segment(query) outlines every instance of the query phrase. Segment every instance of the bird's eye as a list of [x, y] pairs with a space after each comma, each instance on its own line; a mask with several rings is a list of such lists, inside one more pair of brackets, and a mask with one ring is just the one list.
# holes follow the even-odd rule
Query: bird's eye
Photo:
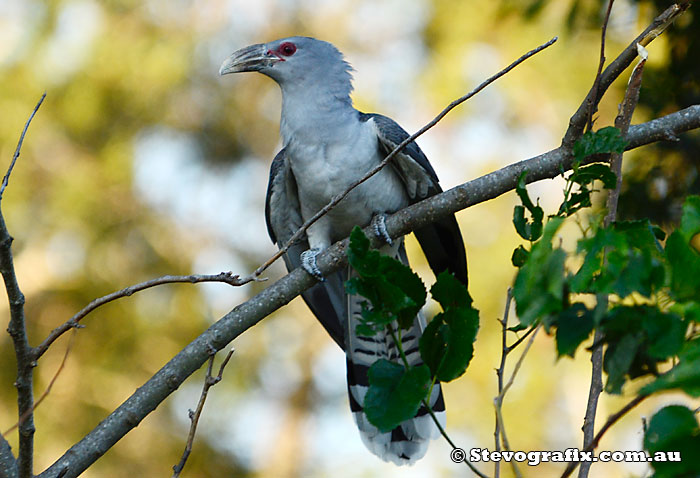
[[296, 46], [292, 43], [290, 42], [286, 42], [281, 44], [278, 50], [282, 55], [286, 56], [290, 56], [294, 54], [297, 50]]

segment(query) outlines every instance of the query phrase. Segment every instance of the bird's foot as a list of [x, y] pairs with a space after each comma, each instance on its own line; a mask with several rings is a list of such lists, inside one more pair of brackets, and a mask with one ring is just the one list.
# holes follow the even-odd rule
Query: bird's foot
[[321, 282], [325, 280], [317, 264], [317, 257], [321, 252], [321, 250], [317, 248], [312, 248], [301, 253], [301, 264], [304, 270]]
[[373, 230], [375, 235], [389, 245], [393, 245], [393, 241], [388, 232], [386, 226], [386, 214], [378, 214], [373, 217], [372, 224]]

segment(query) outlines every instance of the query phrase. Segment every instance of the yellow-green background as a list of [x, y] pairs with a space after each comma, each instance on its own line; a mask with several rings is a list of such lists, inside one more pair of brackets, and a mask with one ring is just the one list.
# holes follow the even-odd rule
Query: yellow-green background
[[[591, 85], [599, 56], [599, 30], [592, 28], [566, 29], [569, 1], [553, 2], [530, 22], [500, 1], [478, 0], [339, 0], [67, 1], [5, 0], [0, 5], [0, 164], [8, 164], [25, 120], [44, 90], [48, 94], [31, 128], [1, 206], [14, 240], [17, 274], [26, 298], [30, 341], [35, 344], [95, 297], [159, 275], [221, 272], [248, 273], [273, 252], [262, 218], [268, 165], [277, 150], [280, 95], [273, 81], [256, 74], [218, 77], [218, 66], [229, 53], [243, 46], [299, 33], [334, 42], [356, 69], [354, 101], [359, 109], [387, 114], [414, 132], [447, 104], [531, 48], [559, 34], [559, 43], [526, 63], [452, 114], [419, 140], [446, 188], [557, 146], [573, 112]], [[464, 466], [450, 463], [448, 445], [437, 440], [416, 467], [400, 469], [379, 461], [362, 446], [347, 406], [343, 356], [298, 299], [238, 339], [223, 382], [212, 390], [184, 476], [324, 477], [468, 476]], [[101, 308], [84, 320], [62, 375], [36, 413], [36, 472], [42, 471], [114, 409], [180, 349], [229, 309], [266, 286], [265, 282], [234, 289], [224, 285], [172, 285], [146, 291]], [[500, 325], [507, 288], [515, 273], [509, 258], [518, 241], [510, 221], [516, 198], [510, 194], [458, 214], [468, 250], [471, 291], [482, 318], [473, 362], [464, 378], [445, 386], [449, 433], [461, 448], [493, 448], [495, 374], [500, 352]], [[556, 361], [553, 338], [540, 334], [504, 404], [504, 413], [511, 446], [517, 450], [561, 450], [578, 445], [589, 380], [589, 363], [585, 352]], [[181, 454], [188, 430], [187, 409], [195, 407], [201, 385], [199, 372], [83, 475], [87, 477], [168, 476]], [[642, 418], [666, 403], [687, 402], [682, 396], [667, 395], [644, 403], [604, 438], [600, 450], [641, 450]], [[608, 33], [609, 59], [644, 28], [655, 12], [647, 6], [617, 1]], [[8, 334], [0, 335], [0, 430], [15, 424], [14, 356]], [[36, 370], [35, 395], [40, 395], [57, 369], [68, 340], [63, 338], [42, 358]], [[624, 75], [601, 105], [598, 126], [611, 124], [625, 79]], [[550, 210], [558, 203], [562, 181], [547, 181], [531, 189]], [[642, 476], [644, 465], [595, 465], [594, 476]], [[650, 46], [650, 63], [663, 67], [668, 46], [663, 37]], [[625, 397], [602, 397], [599, 421], [626, 402]], [[563, 467], [543, 465], [531, 470], [524, 467], [527, 476], [554, 476]], [[432, 279], [414, 242], [410, 242], [413, 261], [429, 283]], [[576, 228], [570, 227], [563, 240], [572, 243]], [[635, 115], [635, 123], [648, 118], [642, 107]], [[279, 264], [269, 272], [270, 279], [282, 275]], [[644, 161], [644, 153], [634, 153], [627, 161]], [[7, 303], [2, 300], [0, 314], [8, 320]], [[594, 10], [605, 2], [583, 2]], [[7, 436], [16, 451], [16, 432]]]

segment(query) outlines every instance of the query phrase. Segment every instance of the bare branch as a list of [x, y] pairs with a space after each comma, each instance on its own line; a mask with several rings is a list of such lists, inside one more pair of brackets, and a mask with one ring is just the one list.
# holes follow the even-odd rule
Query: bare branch
[[[506, 301], [503, 319], [499, 320], [502, 330], [501, 337], [502, 341], [501, 346], [501, 359], [499, 367], [496, 371], [497, 377], [497, 387], [498, 395], [494, 398], [495, 412], [495, 427], [494, 431], [495, 449], [498, 453], [501, 449], [500, 430], [503, 425], [500, 410], [502, 406], [502, 399], [503, 381], [507, 356], [510, 350], [507, 344], [507, 334], [508, 322], [512, 301], [512, 289], [508, 287]], [[494, 464], [494, 478], [500, 478], [500, 461], [496, 460]]]
[[[136, 426], [188, 377], [202, 366], [209, 358], [211, 349], [219, 350], [245, 331], [316, 283], [314, 279], [299, 267], [244, 303], [239, 305], [210, 327], [175, 356], [118, 408], [39, 476], [43, 478], [56, 478], [62, 473], [65, 478], [75, 478], [127, 433]], [[523, 170], [529, 170], [528, 182], [556, 177], [571, 168], [572, 156], [561, 147], [552, 151], [511, 165], [463, 184], [406, 208], [388, 217], [386, 221], [387, 230], [392, 237], [398, 237], [461, 210], [497, 197], [514, 189]], [[631, 126], [626, 139], [630, 142], [627, 150], [664, 139], [668, 133], [676, 135], [700, 127], [700, 104], [641, 125]], [[346, 249], [348, 241], [346, 239], [333, 245], [318, 256], [318, 266], [324, 275], [335, 271], [347, 265]], [[380, 245], [378, 241], [367, 227], [365, 231], [374, 246]]]
[[51, 331], [47, 338], [39, 345], [32, 350], [32, 354], [34, 361], [38, 360], [59, 337], [72, 328], [81, 328], [80, 322], [83, 318], [96, 309], [101, 306], [118, 299], [131, 296], [135, 293], [146, 289], [165, 284], [180, 283], [220, 282], [235, 286], [239, 286], [251, 281], [247, 278], [241, 279], [238, 275], [234, 275], [230, 272], [222, 272], [214, 275], [198, 275], [178, 276], [168, 275], [153, 279], [124, 288], [94, 300], [63, 324]]
[[[590, 444], [581, 451], [585, 452], [589, 452], [594, 450], [598, 445], [601, 439], [606, 432], [611, 427], [621, 418], [650, 395], [639, 395], [633, 399], [619, 411], [610, 416], [598, 433], [595, 436]], [[580, 463], [581, 462], [570, 462], [560, 478], [568, 478], [571, 474]]]
[[[35, 430], [32, 412], [33, 406], [33, 369], [35, 365], [27, 336], [24, 309], [25, 298], [21, 291], [17, 280], [11, 246], [13, 240], [9, 233], [2, 213], [0, 210], [0, 271], [3, 277], [10, 307], [10, 321], [8, 331], [12, 338], [15, 352], [17, 367], [17, 379], [15, 383], [18, 396], [18, 417], [26, 417], [20, 421], [19, 432], [18, 474], [20, 478], [29, 478], [33, 476], [33, 460], [34, 444], [33, 439]], [[33, 110], [20, 136], [17, 147], [7, 172], [0, 187], [0, 199], [9, 181], [9, 178], [19, 156], [25, 135], [31, 122], [46, 96], [45, 92]]]
[[555, 37], [544, 44], [526, 53], [506, 67], [483, 82], [467, 94], [453, 101], [432, 120], [415, 133], [411, 135], [394, 148], [383, 160], [380, 164], [369, 171], [362, 177], [354, 182], [344, 191], [335, 196], [331, 201], [300, 227], [280, 250], [257, 269], [253, 275], [258, 276], [272, 264], [286, 253], [291, 246], [303, 236], [308, 228], [331, 210], [355, 188], [376, 174], [390, 162], [403, 148], [433, 127], [447, 115], [452, 109], [466, 101], [495, 81], [509, 72], [521, 63], [556, 42], [559, 38]]
[[1, 201], [3, 194], [9, 183], [9, 179], [18, 158], [19, 158], [23, 141], [29, 126], [38, 110], [46, 97], [46, 92], [44, 92], [34, 108], [23, 129], [20, 136], [19, 141], [11, 162], [5, 175], [3, 178], [0, 188], [0, 201]]
[[36, 401], [31, 409], [26, 411], [19, 419], [17, 423], [4, 432], [2, 436], [5, 436], [16, 428], [21, 425], [24, 420], [32, 413], [33, 413], [42, 402], [49, 394], [58, 377], [62, 372], [73, 345], [75, 337], [76, 330], [74, 330], [59, 366], [44, 392]]
[[[620, 130], [622, 135], [627, 135], [630, 127], [632, 116], [638, 102], [642, 79], [643, 69], [647, 59], [643, 56], [635, 67], [628, 83], [623, 101], [619, 106], [619, 113], [615, 120], [615, 126]], [[608, 213], [604, 220], [605, 227], [609, 225], [615, 220], [621, 187], [622, 181], [622, 154], [611, 154], [610, 163], [611, 170], [617, 175], [617, 180], [615, 189], [611, 190], [607, 200], [607, 205]], [[643, 46], [639, 46], [640, 54], [646, 55], [646, 51]]]
[[[594, 346], [591, 356], [592, 370], [591, 381], [584, 420], [583, 431], [584, 438], [583, 443], [584, 448], [590, 445], [594, 438], [595, 421], [599, 397], [603, 389], [602, 373], [603, 369], [603, 348], [601, 342], [603, 335], [602, 331], [596, 327], [593, 343], [598, 345]], [[645, 55], [635, 67], [628, 83], [623, 102], [619, 105], [619, 113], [615, 120], [615, 125], [625, 136], [629, 129], [633, 112], [637, 104], [641, 83], [643, 68], [646, 61], [646, 51], [643, 46], [638, 46], [640, 55]], [[608, 213], [604, 219], [604, 226], [607, 227], [615, 221], [622, 181], [622, 154], [615, 153], [610, 156], [610, 163], [611, 169], [617, 176], [616, 187], [609, 192], [607, 200]], [[586, 461], [581, 464], [578, 477], [583, 478], [588, 477], [592, 462]], [[597, 297], [599, 309], [607, 310], [609, 299], [607, 295], [602, 294]], [[606, 260], [607, 249], [604, 253], [604, 262]]]
[[[534, 330], [515, 366], [507, 383], [503, 385], [502, 380], [502, 376], [499, 376], [499, 394], [494, 400], [497, 422], [500, 422], [500, 432], [504, 450], [511, 451], [505, 428], [502, 412], [502, 405], [505, 395], [512, 385], [523, 363], [525, 358], [528, 353], [541, 326], [540, 323]], [[510, 462], [514, 475], [518, 478], [522, 478], [522, 474], [515, 460]], [[507, 347], [502, 350], [506, 355], [509, 351]], [[505, 358], [502, 358], [502, 363], [505, 368]]]
[[[657, 37], [685, 11], [691, 5], [687, 2], [682, 4], [673, 4], [661, 14], [636, 38], [618, 56], [602, 73], [598, 85], [591, 89], [586, 97], [569, 121], [569, 126], [562, 141], [562, 146], [570, 151], [575, 141], [581, 136], [588, 119], [588, 112], [596, 108], [602, 97], [609, 87], [634, 60], [637, 55], [637, 44], [646, 46]], [[596, 99], [593, 101], [594, 93]]]
[[212, 376], [213, 365], [215, 356], [215, 353], [210, 357], [201, 395], [196, 409], [193, 413], [190, 409], [190, 415], [191, 425], [185, 449], [179, 463], [173, 467], [174, 472], [171, 478], [178, 478], [184, 467], [191, 452], [198, 423], [210, 388], [218, 383], [222, 380], [224, 370], [234, 352], [233, 347], [226, 356], [220, 366], [217, 376]]
[[587, 122], [586, 130], [591, 132], [594, 123], [593, 116], [597, 110], [598, 98], [598, 93], [601, 75], [605, 61], [605, 44], [607, 28], [614, 0], [609, 0], [601, 31], [601, 42], [599, 63], [593, 86], [591, 90], [592, 94], [588, 103]]

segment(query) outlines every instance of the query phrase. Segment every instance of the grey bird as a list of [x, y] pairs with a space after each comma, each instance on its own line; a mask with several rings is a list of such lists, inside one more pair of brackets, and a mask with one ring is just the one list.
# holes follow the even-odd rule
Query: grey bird
[[[283, 148], [272, 161], [265, 210], [268, 232], [273, 242], [282, 247], [300, 226], [338, 194], [376, 165], [409, 135], [395, 122], [386, 116], [362, 113], [354, 108], [350, 96], [352, 89], [351, 67], [333, 44], [308, 37], [292, 37], [261, 44], [250, 45], [235, 52], [221, 65], [220, 74], [256, 71], [274, 79], [282, 90], [281, 132]], [[387, 235], [383, 217], [441, 191], [435, 171], [417, 144], [412, 141], [381, 171], [352, 191], [338, 205], [309, 228], [305, 237], [290, 248], [284, 259], [289, 271], [301, 266], [320, 282], [302, 294], [305, 302], [333, 339], [346, 352], [349, 402], [362, 439], [371, 451], [384, 460], [400, 464], [411, 464], [425, 455], [429, 441], [440, 434], [425, 408], [390, 432], [382, 433], [367, 420], [362, 407], [368, 385], [367, 372], [372, 363], [381, 358], [399, 362], [400, 358], [389, 333], [373, 337], [358, 336], [354, 331], [360, 315], [362, 298], [345, 294], [344, 283], [354, 272], [346, 269], [323, 278], [316, 264], [316, 256], [333, 243], [348, 236], [354, 226], [374, 224], [376, 233], [385, 239], [383, 251], [408, 263], [402, 237], [394, 241]], [[466, 255], [461, 234], [453, 215], [414, 232], [435, 275], [447, 269], [466, 285], [467, 281]], [[418, 343], [426, 319], [419, 313], [411, 329], [402, 334], [402, 346], [411, 365], [421, 364]], [[445, 411], [441, 388], [437, 385], [428, 403], [444, 425]]]

